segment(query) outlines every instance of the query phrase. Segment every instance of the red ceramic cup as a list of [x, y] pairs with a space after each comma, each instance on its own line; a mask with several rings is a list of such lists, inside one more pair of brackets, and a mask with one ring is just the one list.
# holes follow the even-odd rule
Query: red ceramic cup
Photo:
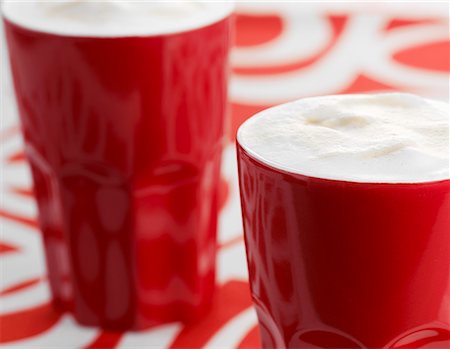
[[227, 62], [230, 39], [230, 16], [203, 27], [174, 34], [138, 37], [73, 37], [33, 31], [4, 20], [17, 99], [26, 146], [26, 154], [31, 166], [54, 303], [61, 309], [72, 312], [79, 323], [115, 329], [142, 328], [157, 323], [175, 320], [189, 321], [201, 315], [211, 302], [215, 278], [216, 230], [221, 155], [224, 142], [225, 114], [227, 102]]
[[412, 184], [392, 184], [360, 183], [320, 179], [287, 172], [259, 162], [238, 144], [239, 170], [243, 217], [251, 290], [259, 321], [263, 348], [287, 348], [450, 348], [449, 284], [450, 180]]

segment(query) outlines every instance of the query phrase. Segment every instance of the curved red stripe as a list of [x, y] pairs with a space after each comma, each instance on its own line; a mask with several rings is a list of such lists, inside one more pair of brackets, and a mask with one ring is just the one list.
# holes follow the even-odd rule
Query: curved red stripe
[[406, 65], [421, 69], [445, 72], [450, 72], [450, 41], [446, 41], [441, 41], [423, 44], [424, 45], [417, 46], [400, 51], [394, 54], [393, 59], [396, 61]]
[[202, 348], [211, 338], [215, 334], [228, 322], [234, 317], [252, 304], [251, 301], [248, 284], [240, 281], [231, 281], [218, 290], [215, 301], [211, 310], [203, 319], [196, 323], [186, 325], [174, 341], [170, 346], [171, 349], [192, 348]]
[[388, 31], [396, 29], [401, 27], [417, 25], [434, 23], [438, 20], [434, 19], [407, 19], [395, 18], [397, 19], [393, 19], [387, 23], [385, 27], [385, 31]]
[[279, 16], [273, 15], [258, 15], [238, 14], [235, 18], [236, 37], [235, 42], [236, 46], [240, 47], [245, 46], [253, 46], [268, 42], [274, 39], [282, 33], [283, 29], [283, 20]]
[[25, 188], [13, 187], [9, 189], [11, 192], [17, 195], [25, 197], [34, 197], [34, 193], [32, 189], [30, 188]]
[[28, 288], [42, 282], [43, 278], [39, 277], [38, 278], [34, 278], [20, 283], [13, 286], [0, 291], [0, 296], [8, 295], [9, 294]]
[[86, 349], [104, 349], [115, 348], [118, 344], [122, 338], [123, 334], [118, 332], [102, 332], [92, 343], [85, 347], [83, 348]]
[[219, 246], [219, 248], [227, 248], [243, 242], [243, 237], [244, 236], [240, 235], [222, 243]]
[[237, 349], [248, 349], [261, 348], [261, 343], [259, 329], [256, 325], [246, 336], [237, 347]]
[[61, 316], [61, 314], [55, 311], [50, 304], [44, 304], [37, 307], [14, 313], [4, 315], [0, 315], [0, 343], [6, 343], [25, 339], [40, 334], [54, 326]]
[[344, 28], [347, 21], [347, 17], [343, 16], [329, 16], [328, 19], [332, 25], [333, 31], [332, 39], [329, 42], [321, 51], [307, 59], [288, 64], [281, 65], [275, 66], [255, 67], [251, 67], [241, 68], [237, 67], [233, 69], [234, 73], [242, 75], [267, 75], [280, 74], [292, 71], [297, 70], [303, 69], [313, 64], [327, 54], [334, 47], [342, 33]]
[[0, 255], [3, 254], [14, 252], [18, 252], [20, 250], [17, 247], [7, 244], [3, 242], [0, 242]]
[[38, 224], [36, 219], [34, 219], [15, 214], [2, 209], [0, 209], [0, 218], [8, 219], [9, 220], [26, 225], [33, 228], [38, 228]]
[[361, 73], [350, 85], [342, 90], [335, 92], [340, 94], [355, 93], [369, 92], [382, 91], [397, 91], [400, 89], [383, 83], [368, 77]]
[[7, 161], [9, 163], [13, 163], [25, 161], [26, 159], [25, 153], [22, 151], [20, 151], [8, 156]]

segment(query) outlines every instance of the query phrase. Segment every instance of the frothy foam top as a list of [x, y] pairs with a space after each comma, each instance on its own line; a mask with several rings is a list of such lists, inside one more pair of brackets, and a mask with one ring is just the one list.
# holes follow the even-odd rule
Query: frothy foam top
[[169, 34], [203, 27], [225, 18], [233, 9], [232, 3], [228, 1], [216, 3], [184, 0], [174, 1], [140, 1], [80, 0], [27, 1], [5, 0], [2, 7], [2, 12], [7, 19], [21, 26], [34, 30], [72, 36], [96, 36], [100, 37], [131, 36], [140, 36]]
[[308, 98], [264, 110], [245, 122], [238, 131], [238, 143], [253, 157], [271, 166], [291, 172], [319, 178], [368, 183], [410, 183], [425, 182], [449, 179], [449, 107], [448, 103], [424, 99], [415, 95], [400, 93], [390, 93], [371, 95], [342, 95]]

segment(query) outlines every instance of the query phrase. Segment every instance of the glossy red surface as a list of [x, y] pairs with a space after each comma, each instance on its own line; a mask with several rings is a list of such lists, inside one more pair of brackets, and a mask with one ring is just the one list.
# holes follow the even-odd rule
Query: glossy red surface
[[89, 38], [66, 37], [29, 31], [5, 21], [6, 31], [18, 104], [26, 145], [26, 153], [31, 166], [52, 291], [55, 303], [59, 308], [73, 312], [79, 323], [115, 329], [142, 328], [158, 323], [175, 320], [189, 321], [199, 316], [208, 308], [214, 290], [217, 216], [221, 156], [224, 139], [230, 18], [226, 18], [207, 27], [178, 34], [151, 37]]
[[241, 195], [249, 273], [253, 299], [258, 315], [264, 348], [450, 348], [449, 282], [450, 180], [419, 184], [375, 184], [334, 181], [301, 176], [274, 169], [251, 158], [242, 148], [238, 147]]

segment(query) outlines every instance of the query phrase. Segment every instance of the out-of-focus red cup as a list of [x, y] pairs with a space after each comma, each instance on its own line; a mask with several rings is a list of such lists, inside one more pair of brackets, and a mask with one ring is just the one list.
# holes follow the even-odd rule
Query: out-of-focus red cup
[[450, 344], [449, 284], [450, 180], [425, 183], [403, 184], [360, 183], [321, 179], [287, 172], [260, 162], [238, 143], [238, 154], [242, 210], [251, 290], [259, 321], [263, 348], [287, 348], [448, 348]]
[[228, 58], [230, 38], [230, 13], [224, 18], [203, 27], [173, 34], [129, 37], [80, 37], [52, 34], [30, 30], [8, 20], [4, 21], [16, 94], [26, 146], [26, 155], [31, 167], [39, 213], [39, 223], [42, 230], [51, 289], [55, 305], [63, 310], [72, 312], [79, 323], [114, 329], [137, 329], [172, 320], [190, 321], [203, 314], [211, 302], [215, 281], [216, 231], [218, 208], [218, 187], [226, 118]]

